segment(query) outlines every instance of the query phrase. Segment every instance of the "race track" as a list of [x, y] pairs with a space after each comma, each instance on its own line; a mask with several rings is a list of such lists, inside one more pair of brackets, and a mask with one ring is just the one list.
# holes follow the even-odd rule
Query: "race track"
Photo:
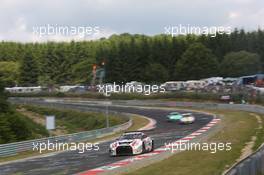
[[[101, 148], [97, 151], [85, 152], [81, 154], [76, 151], [71, 151], [63, 152], [48, 156], [44, 156], [39, 158], [30, 159], [18, 162], [8, 164], [0, 165], [0, 175], [13, 174], [43, 175], [58, 174], [73, 174], [109, 164], [121, 160], [128, 158], [128, 156], [116, 157], [109, 157], [108, 151], [109, 143], [111, 142], [105, 142], [98, 145]], [[143, 115], [156, 120], [157, 122], [156, 128], [152, 130], [145, 132], [149, 135], [154, 138], [155, 142], [155, 148], [162, 146], [167, 142], [174, 141], [183, 137], [201, 128], [210, 122], [213, 118], [213, 116], [199, 113], [197, 112], [192, 112], [196, 118], [196, 123], [189, 125], [180, 125], [173, 123], [166, 122], [165, 117], [171, 111], [156, 109], [147, 109], [132, 107], [109, 106], [109, 110], [136, 114]], [[67, 103], [68, 108], [74, 109], [79, 106], [75, 104], [74, 105]], [[92, 105], [93, 108], [105, 108], [105, 106], [96, 106]], [[92, 107], [88, 104], [84, 104], [87, 106], [87, 111], [89, 111], [89, 107]], [[187, 111], [178, 111], [181, 112], [189, 112]], [[83, 106], [85, 110], [85, 106], [81, 105]]]

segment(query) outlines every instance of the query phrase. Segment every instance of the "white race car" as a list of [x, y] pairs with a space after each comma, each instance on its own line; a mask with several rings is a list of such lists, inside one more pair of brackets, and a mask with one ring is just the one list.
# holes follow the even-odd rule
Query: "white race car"
[[190, 113], [185, 113], [187, 114], [182, 114], [182, 118], [180, 119], [179, 120], [180, 123], [183, 124], [189, 124], [194, 123], [195, 119], [195, 117]]
[[110, 144], [109, 151], [110, 156], [127, 155], [134, 155], [141, 154], [146, 152], [150, 152], [154, 150], [154, 142], [150, 137], [146, 135], [142, 132], [136, 131], [132, 131], [134, 132], [127, 132], [123, 134], [114, 142]]

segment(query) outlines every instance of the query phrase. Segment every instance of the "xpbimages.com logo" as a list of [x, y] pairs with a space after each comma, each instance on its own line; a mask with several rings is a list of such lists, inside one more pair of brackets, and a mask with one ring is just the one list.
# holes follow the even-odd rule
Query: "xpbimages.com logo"
[[184, 141], [185, 142], [179, 141], [175, 143], [165, 143], [165, 148], [173, 153], [177, 151], [208, 151], [213, 154], [214, 154], [218, 151], [231, 151], [232, 147], [230, 146], [232, 145], [230, 142], [226, 143], [214, 143], [216, 142], [208, 143], [203, 142], [205, 143], [188, 142]]
[[42, 153], [46, 151], [78, 151], [78, 153], [83, 153], [86, 151], [99, 151], [99, 143], [81, 143], [83, 142], [77, 143], [73, 142], [67, 143], [55, 141], [56, 142], [52, 142], [48, 140], [47, 142], [34, 142], [32, 143], [33, 149], [33, 151], [37, 151], [40, 153]]
[[170, 26], [165, 26], [164, 29], [164, 33], [167, 35], [175, 36], [180, 35], [186, 35], [190, 34], [201, 35], [209, 35], [212, 37], [216, 37], [217, 34], [221, 34], [219, 35], [226, 34], [231, 34], [232, 30], [232, 29], [229, 25], [228, 27], [222, 26], [213, 26], [207, 27], [209, 26], [204, 26], [200, 27], [200, 26], [185, 25], [179, 24], [180, 25]]
[[34, 35], [36, 35], [40, 37], [56, 35], [63, 36], [77, 36], [84, 37], [92, 35], [95, 35], [100, 33], [100, 29], [99, 26], [72, 26], [52, 24], [46, 24], [48, 25], [36, 26], [32, 27]]
[[142, 93], [145, 95], [150, 95], [153, 93], [163, 93], [166, 91], [164, 85], [153, 85], [139, 84], [135, 85], [127, 84], [120, 83], [122, 84], [116, 84], [115, 82], [112, 84], [105, 84], [99, 85], [97, 86], [98, 92], [103, 94], [106, 96], [110, 96], [112, 92], [113, 93]]

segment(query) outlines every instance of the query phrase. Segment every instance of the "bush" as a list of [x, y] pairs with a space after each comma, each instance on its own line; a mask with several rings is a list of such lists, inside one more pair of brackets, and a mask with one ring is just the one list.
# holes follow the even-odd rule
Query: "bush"
[[0, 144], [13, 142], [16, 141], [22, 141], [30, 139], [33, 139], [45, 136], [48, 136], [48, 133], [44, 127], [40, 125], [35, 123], [31, 120], [19, 113], [10, 111], [11, 112], [6, 113], [2, 113], [0, 116]]
[[2, 144], [10, 142], [16, 141], [16, 136], [12, 129], [12, 127], [9, 121], [8, 122], [8, 118], [3, 114], [0, 114], [0, 144]]

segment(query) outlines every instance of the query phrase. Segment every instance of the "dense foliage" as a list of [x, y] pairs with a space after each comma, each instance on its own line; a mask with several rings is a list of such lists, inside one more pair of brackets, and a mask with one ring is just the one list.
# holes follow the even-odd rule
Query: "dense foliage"
[[228, 54], [224, 57], [224, 59], [221, 64], [221, 68], [223, 75], [235, 77], [243, 75], [250, 75], [256, 73], [256, 70], [261, 70], [261, 62], [259, 56], [259, 55], [251, 53], [245, 51], [241, 51], [239, 52], [232, 52]]
[[186, 50], [182, 56], [182, 59], [181, 59], [177, 62], [176, 69], [175, 73], [177, 78], [184, 80], [192, 79], [196, 80], [198, 79], [211, 77], [215, 75], [218, 75], [218, 63], [216, 57], [212, 54], [211, 50], [210, 50], [203, 45], [199, 43], [197, 43], [192, 45]]
[[[216, 37], [202, 35], [198, 36], [192, 35], [171, 37], [167, 35], [162, 35], [152, 36], [123, 34], [119, 35], [113, 35], [107, 39], [103, 38], [95, 41], [67, 42], [28, 43], [0, 42], [0, 64], [5, 64], [5, 67], [0, 67], [0, 79], [7, 79], [10, 86], [15, 84], [22, 85], [37, 85], [37, 84], [50, 86], [54, 85], [77, 84], [90, 84], [92, 77], [92, 65], [96, 62], [98, 65], [104, 61], [106, 64], [106, 82], [125, 82], [134, 80], [148, 82], [163, 82], [169, 80], [177, 80], [196, 79], [214, 76], [239, 76], [262, 72], [264, 68], [264, 31], [258, 30], [259, 31], [246, 32], [243, 30], [234, 30], [231, 35], [223, 34], [217, 34]], [[19, 66], [19, 74], [15, 71], [17, 63]], [[8, 70], [9, 76], [5, 77]], [[240, 71], [237, 69], [242, 68]]]
[[42, 136], [47, 136], [48, 134], [44, 127], [35, 123], [31, 120], [24, 116], [14, 111], [11, 106], [10, 106], [6, 100], [6, 96], [3, 92], [3, 83], [0, 82], [0, 144], [12, 142], [16, 141], [20, 141], [29, 139], [38, 138]]

